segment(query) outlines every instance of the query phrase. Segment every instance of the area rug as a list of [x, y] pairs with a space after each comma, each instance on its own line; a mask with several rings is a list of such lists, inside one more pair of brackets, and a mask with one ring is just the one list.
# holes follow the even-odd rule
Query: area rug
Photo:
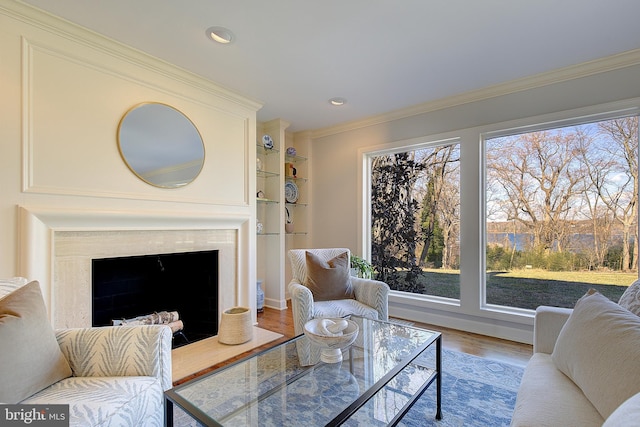
[[515, 404], [517, 392], [523, 373], [522, 367], [449, 350], [443, 350], [442, 358], [443, 370], [442, 397], [442, 408], [443, 418], [439, 421], [435, 420], [435, 386], [429, 388], [398, 425], [409, 427], [426, 427], [430, 426], [449, 427], [492, 427], [509, 426]]
[[[439, 421], [435, 420], [435, 383], [428, 389], [401, 421], [399, 425], [407, 427], [427, 427], [431, 426], [442, 427], [492, 427], [509, 426], [517, 392], [523, 372], [523, 368], [505, 363], [478, 357], [450, 350], [443, 350], [442, 359], [443, 366], [442, 405], [443, 418]], [[369, 427], [386, 424], [366, 416], [349, 420], [345, 425]], [[174, 420], [176, 426], [197, 426], [198, 424], [176, 407]], [[424, 356], [429, 360], [433, 360], [433, 354]], [[259, 419], [256, 425], [261, 425]]]

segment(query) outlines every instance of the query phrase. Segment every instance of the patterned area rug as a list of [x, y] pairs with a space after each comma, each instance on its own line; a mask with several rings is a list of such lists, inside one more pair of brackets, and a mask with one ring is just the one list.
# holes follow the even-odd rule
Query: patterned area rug
[[492, 427], [509, 426], [515, 403], [517, 392], [523, 373], [523, 368], [508, 364], [449, 350], [443, 350], [442, 359], [443, 366], [442, 405], [443, 418], [439, 421], [435, 420], [435, 385], [429, 388], [409, 412], [405, 416], [399, 425], [410, 427], [438, 426], [443, 427]]
[[[443, 420], [435, 421], [435, 383], [428, 389], [401, 421], [399, 425], [407, 427], [429, 426], [444, 427], [487, 427], [509, 426], [517, 392], [523, 372], [523, 368], [450, 350], [443, 350], [442, 359], [443, 367], [442, 402]], [[363, 426], [368, 427], [387, 424], [374, 419], [378, 417], [363, 416], [352, 419], [345, 423], [350, 426]], [[176, 407], [174, 421], [176, 426], [197, 426], [197, 423]], [[433, 354], [422, 356], [429, 360], [433, 360]]]

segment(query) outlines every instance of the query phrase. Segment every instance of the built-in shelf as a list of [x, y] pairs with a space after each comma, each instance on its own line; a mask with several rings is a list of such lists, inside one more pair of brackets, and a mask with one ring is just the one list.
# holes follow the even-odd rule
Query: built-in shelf
[[273, 204], [279, 204], [279, 202], [278, 200], [274, 200], [265, 198], [258, 198], [256, 199], [258, 203]]
[[275, 147], [270, 149], [269, 148], [265, 148], [263, 145], [259, 144], [257, 144], [257, 154], [265, 154], [263, 155], [277, 154], [279, 153], [279, 149]]
[[297, 156], [292, 156], [286, 155], [285, 157], [285, 161], [288, 162], [303, 162], [307, 160], [307, 158], [305, 157], [300, 156], [296, 155]]
[[257, 176], [257, 177], [264, 178], [275, 178], [279, 177], [279, 174], [274, 172], [260, 170], [256, 172]]
[[[311, 165], [310, 159], [306, 156], [310, 151], [310, 138], [305, 135], [299, 139], [285, 131], [290, 123], [277, 119], [264, 123], [258, 123], [256, 153], [256, 193], [262, 196], [256, 200], [256, 220], [262, 224], [261, 233], [257, 234], [256, 273], [258, 279], [263, 280], [263, 288], [265, 295], [265, 305], [283, 310], [287, 305], [286, 285], [292, 280], [287, 253], [290, 249], [308, 247], [310, 211], [307, 204], [311, 199], [309, 194]], [[296, 203], [286, 203], [286, 183], [294, 183], [299, 189], [299, 198]], [[275, 146], [271, 149], [265, 148], [261, 142], [265, 133], [272, 138]], [[286, 153], [290, 147], [296, 148], [296, 156], [291, 156]]]
[[306, 183], [307, 182], [307, 178], [298, 177], [290, 176], [285, 176], [285, 180], [289, 180], [293, 181]]

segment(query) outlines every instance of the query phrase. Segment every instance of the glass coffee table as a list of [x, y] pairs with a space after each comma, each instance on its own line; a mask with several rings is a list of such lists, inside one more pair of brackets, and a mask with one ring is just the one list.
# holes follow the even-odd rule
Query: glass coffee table
[[165, 392], [165, 425], [173, 426], [175, 404], [189, 416], [204, 426], [313, 426], [358, 425], [369, 426], [396, 425], [430, 385], [436, 383], [435, 419], [441, 419], [441, 333], [414, 327], [350, 316], [359, 326], [359, 338], [348, 348], [343, 350], [343, 362], [333, 364], [321, 362], [311, 366], [303, 366], [299, 363], [297, 346], [309, 339], [303, 335], [192, 380]]

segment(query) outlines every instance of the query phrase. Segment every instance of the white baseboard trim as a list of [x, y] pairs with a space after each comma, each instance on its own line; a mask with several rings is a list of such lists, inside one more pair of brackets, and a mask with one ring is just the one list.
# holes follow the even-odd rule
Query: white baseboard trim
[[521, 322], [513, 322], [487, 317], [483, 317], [461, 313], [397, 303], [389, 301], [389, 314], [390, 316], [422, 323], [449, 328], [528, 344], [532, 344], [533, 340], [533, 321], [528, 324], [524, 324]]

